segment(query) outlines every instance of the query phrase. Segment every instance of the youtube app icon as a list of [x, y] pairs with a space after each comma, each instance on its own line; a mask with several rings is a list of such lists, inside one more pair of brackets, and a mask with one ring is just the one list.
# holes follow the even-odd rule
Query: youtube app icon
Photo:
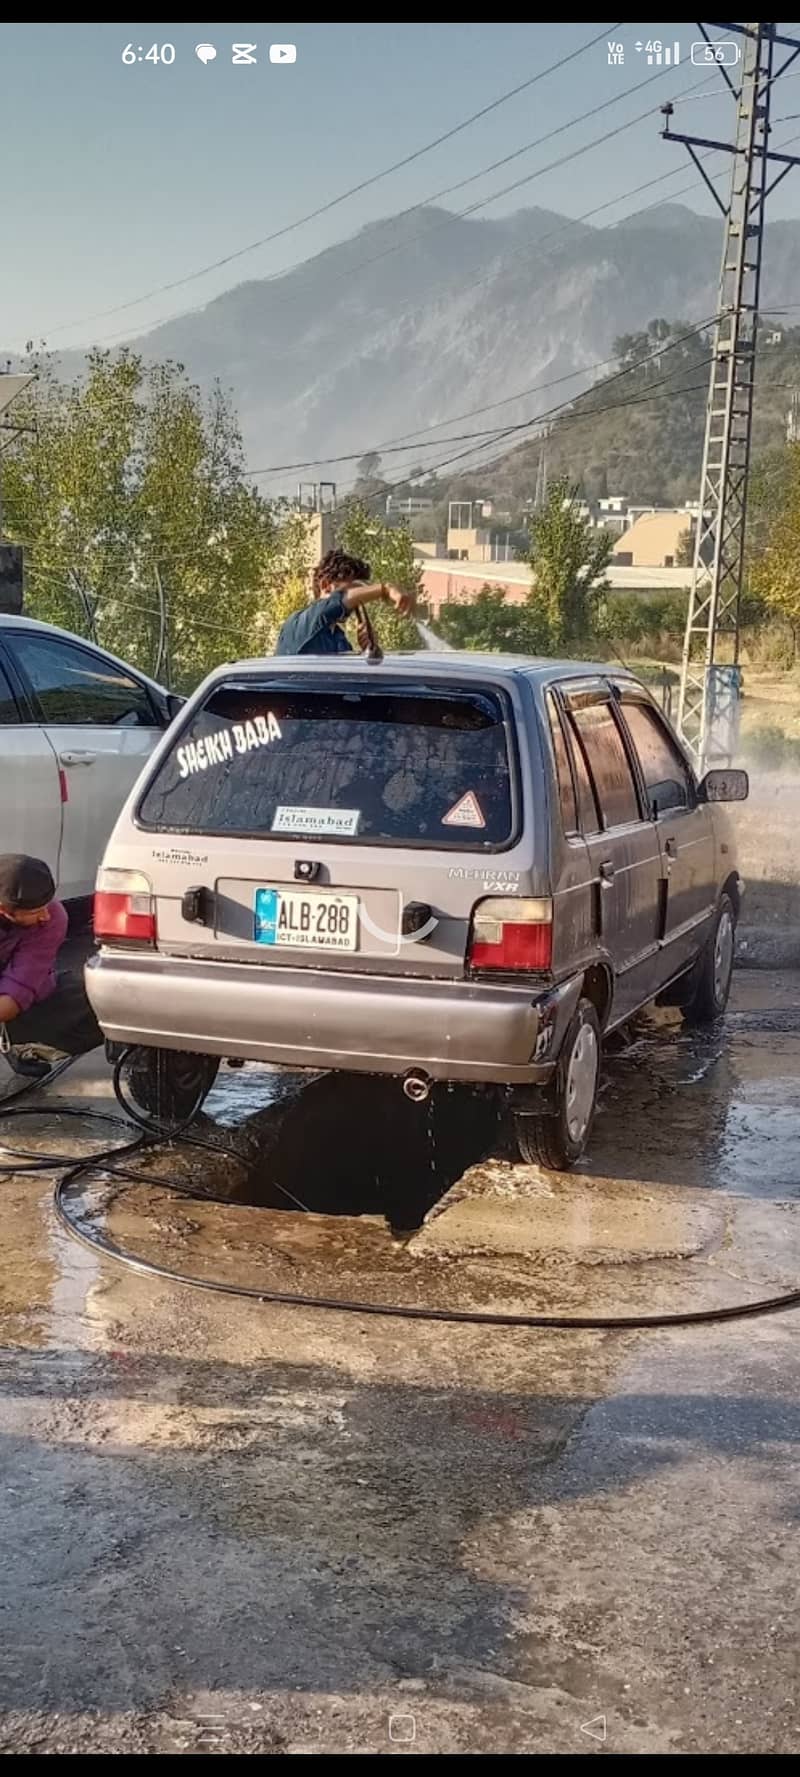
[[271, 44], [269, 54], [271, 63], [287, 64], [296, 62], [297, 52], [295, 45], [287, 44]]

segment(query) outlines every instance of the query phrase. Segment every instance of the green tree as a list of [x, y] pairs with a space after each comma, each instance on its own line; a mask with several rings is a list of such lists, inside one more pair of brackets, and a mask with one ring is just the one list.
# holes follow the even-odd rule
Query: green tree
[[800, 625], [800, 445], [793, 443], [768, 453], [757, 466], [752, 485], [748, 544], [746, 616], [757, 622], [759, 608], [780, 616], [788, 626], [792, 639], [792, 654], [796, 655]]
[[[336, 516], [336, 537], [338, 545], [347, 552], [368, 562], [373, 580], [386, 581], [419, 598], [422, 590], [422, 570], [415, 556], [411, 531], [406, 524], [390, 525], [372, 513], [356, 498], [343, 503]], [[369, 614], [382, 647], [387, 651], [404, 652], [420, 648], [420, 635], [413, 618], [401, 616], [390, 606], [379, 603], [369, 606]]]
[[[24, 544], [29, 607], [32, 613], [93, 637], [147, 670], [158, 669], [181, 689], [191, 685], [216, 662], [252, 652], [278, 539], [273, 510], [246, 481], [240, 433], [228, 403], [218, 390], [205, 401], [177, 363], [145, 365], [141, 357], [126, 350], [115, 356], [98, 350], [88, 355], [86, 377], [73, 385], [60, 385], [51, 367], [46, 366], [19, 416], [25, 425], [3, 464], [5, 521], [9, 536]], [[164, 610], [168, 620], [168, 664], [160, 645]]]
[[256, 623], [253, 653], [273, 653], [282, 623], [308, 602], [313, 561], [312, 538], [308, 515], [287, 504], [276, 509], [275, 515], [277, 524], [275, 545], [265, 569], [259, 615]]
[[550, 486], [544, 508], [529, 519], [529, 547], [525, 557], [530, 563], [534, 582], [526, 604], [541, 650], [553, 654], [578, 650], [596, 635], [598, 605], [607, 588], [606, 572], [612, 553], [612, 538], [603, 530], [591, 530], [576, 508], [576, 489], [561, 477]]
[[371, 450], [361, 457], [357, 465], [356, 476], [359, 483], [370, 486], [380, 480], [381, 460], [380, 453]]
[[689, 568], [693, 567], [695, 547], [695, 529], [690, 525], [681, 534], [679, 538], [675, 565]]
[[434, 627], [436, 632], [455, 647], [472, 651], [531, 653], [540, 651], [528, 606], [508, 605], [504, 589], [484, 584], [476, 598], [467, 602], [455, 602], [442, 605]]

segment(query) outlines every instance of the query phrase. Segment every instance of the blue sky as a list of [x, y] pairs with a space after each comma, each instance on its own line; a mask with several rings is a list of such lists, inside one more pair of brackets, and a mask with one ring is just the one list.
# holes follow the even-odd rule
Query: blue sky
[[[575, 216], [663, 172], [675, 175], [662, 186], [607, 211], [598, 224], [673, 192], [703, 212], [712, 206], [700, 188], [683, 193], [695, 178], [683, 149], [660, 141], [658, 105], [696, 85], [715, 86], [721, 95], [682, 104], [675, 123], [714, 134], [730, 129], [732, 108], [716, 73], [709, 78], [689, 62], [694, 24], [624, 24], [611, 33], [624, 47], [624, 66], [609, 66], [605, 41], [420, 160], [281, 240], [187, 286], [92, 323], [82, 317], [121, 304], [277, 229], [423, 144], [597, 34], [598, 24], [201, 24], [1, 25], [4, 262], [0, 293], [0, 343], [16, 349], [30, 336], [61, 347], [138, 332], [243, 280], [277, 272], [374, 220], [419, 201], [576, 116], [578, 126], [441, 202], [462, 208], [653, 106], [653, 114], [612, 140], [477, 213], [490, 217], [532, 203]], [[630, 89], [656, 71], [634, 44], [652, 38], [681, 42], [682, 61], [638, 94]], [[175, 45], [175, 64], [121, 63], [126, 43], [144, 52], [154, 43]], [[800, 172], [784, 181], [771, 214], [800, 215]], [[777, 118], [800, 113], [800, 83], [787, 79], [773, 110]], [[297, 44], [295, 66], [269, 65], [270, 42]], [[232, 66], [231, 45], [256, 42], [256, 66]], [[194, 54], [197, 42], [214, 43], [218, 58], [204, 67]], [[587, 108], [625, 94], [596, 120], [582, 117]], [[800, 118], [775, 131], [776, 142], [800, 132]]]

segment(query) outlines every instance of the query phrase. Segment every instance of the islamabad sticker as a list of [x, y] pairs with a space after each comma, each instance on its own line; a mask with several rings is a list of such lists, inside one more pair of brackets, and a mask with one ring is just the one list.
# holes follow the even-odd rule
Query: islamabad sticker
[[476, 796], [473, 791], [468, 791], [448, 812], [442, 819], [442, 824], [472, 828], [484, 828], [486, 823]]
[[332, 809], [309, 807], [278, 806], [272, 825], [272, 831], [315, 836], [356, 836], [361, 811], [357, 809]]

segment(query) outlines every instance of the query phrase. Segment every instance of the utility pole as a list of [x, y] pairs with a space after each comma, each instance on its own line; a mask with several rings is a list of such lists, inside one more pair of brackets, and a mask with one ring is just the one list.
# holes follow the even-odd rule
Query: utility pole
[[[714, 43], [703, 23], [698, 27], [709, 46], [708, 66], [717, 66], [737, 104], [734, 140], [724, 141], [671, 131], [672, 105], [663, 106], [665, 139], [683, 143], [720, 209], [725, 225], [709, 381], [699, 508], [679, 696], [678, 727], [702, 773], [712, 763], [727, 764], [736, 750], [741, 676], [739, 665], [740, 615], [766, 198], [800, 159], [769, 148], [770, 108], [773, 87], [800, 54], [800, 43], [770, 23], [726, 24], [719, 28], [739, 41], [741, 56], [733, 75], [717, 57]], [[729, 200], [723, 203], [696, 152], [699, 148], [729, 152], [733, 156]]]
[[534, 510], [539, 513], [545, 509], [547, 501], [548, 479], [546, 433], [543, 441], [537, 465], [537, 472], [534, 496]]
[[[20, 546], [3, 542], [2, 485], [2, 464], [0, 461], [0, 610], [17, 615], [22, 610], [23, 596], [23, 553]], [[5, 416], [15, 401], [35, 378], [30, 374], [15, 375], [0, 372], [0, 457], [23, 429], [6, 423]]]
[[786, 434], [786, 441], [790, 444], [797, 444], [800, 440], [800, 390], [794, 389], [791, 395], [789, 410], [787, 415]]

